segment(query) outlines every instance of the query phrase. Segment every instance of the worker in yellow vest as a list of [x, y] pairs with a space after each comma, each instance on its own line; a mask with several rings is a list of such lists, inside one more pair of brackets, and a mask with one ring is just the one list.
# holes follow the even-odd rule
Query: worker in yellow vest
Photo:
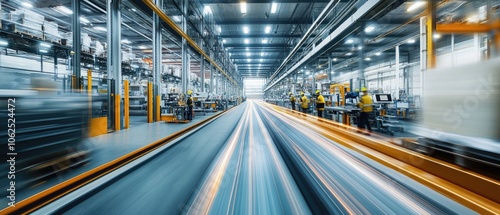
[[369, 118], [369, 114], [373, 111], [373, 102], [372, 97], [368, 94], [367, 89], [366, 87], [362, 87], [361, 92], [362, 90], [363, 95], [361, 96], [360, 101], [357, 106], [361, 109], [360, 116], [358, 122], [358, 129], [361, 129], [357, 132], [360, 132], [366, 128], [364, 127], [366, 127], [369, 133], [368, 134], [372, 132], [371, 126], [370, 126], [368, 118]]
[[295, 110], [295, 107], [296, 99], [292, 93], [293, 92], [289, 92], [290, 99], [292, 110]]
[[309, 101], [303, 92], [301, 92], [301, 103], [302, 111], [305, 115], [307, 112], [308, 107], [309, 109]]
[[320, 90], [316, 90], [316, 97], [317, 95], [316, 103], [316, 107], [318, 115], [318, 117], [322, 118], [323, 116], [324, 109], [325, 105], [325, 100], [323, 96], [322, 97], [321, 92]]
[[193, 118], [193, 108], [194, 102], [192, 96], [192, 90], [188, 90], [187, 94], [188, 96], [187, 102], [186, 103], [188, 106], [187, 119], [188, 120], [192, 120]]

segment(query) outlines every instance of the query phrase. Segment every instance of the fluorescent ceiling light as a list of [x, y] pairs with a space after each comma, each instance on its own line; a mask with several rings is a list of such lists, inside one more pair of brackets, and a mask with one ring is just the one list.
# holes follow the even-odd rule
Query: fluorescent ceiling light
[[348, 56], [352, 55], [352, 53], [350, 52], [345, 55]]
[[368, 57], [364, 59], [367, 61], [370, 61], [371, 59], [372, 58]]
[[40, 45], [41, 47], [45, 47], [50, 48], [51, 46], [51, 44], [45, 43], [40, 43]]
[[271, 26], [266, 26], [265, 31], [266, 34], [271, 32]]
[[380, 56], [381, 54], [381, 52], [379, 52], [375, 53], [376, 56]]
[[375, 28], [376, 27], [370, 26], [369, 26], [365, 28], [365, 32], [369, 33], [373, 31]]
[[333, 61], [337, 61], [337, 58], [334, 58]]
[[64, 6], [56, 6], [58, 7], [54, 7], [61, 12], [69, 15], [73, 14], [73, 11]]
[[247, 13], [247, 6], [246, 2], [241, 2], [240, 5], [241, 9], [241, 13]]
[[306, 75], [309, 75], [311, 73], [308, 71], [307, 70]]
[[122, 39], [121, 42], [127, 44], [131, 44], [132, 42], [126, 39]]
[[358, 45], [358, 50], [361, 50], [362, 48], [361, 44], [359, 47]]
[[221, 42], [226, 43], [226, 39], [222, 39], [224, 40]]
[[33, 7], [31, 3], [25, 2], [20, 3], [23, 4], [21, 5], [27, 8], [32, 8]]
[[40, 50], [41, 53], [47, 53], [49, 51], [45, 50]]
[[142, 46], [137, 47], [140, 49], [147, 49], [147, 47], [140, 45]]
[[265, 44], [269, 41], [267, 39], [263, 39], [262, 42], [263, 43]]
[[418, 2], [414, 2], [407, 10], [407, 12], [413, 11], [414, 10], [422, 6], [427, 2], [423, 1], [416, 1]]
[[82, 23], [90, 23], [90, 21], [84, 17], [82, 16], [81, 15], [80, 20]]
[[260, 59], [260, 62], [263, 62], [263, 59]]
[[218, 32], [221, 33], [222, 31], [221, 26], [218, 26]]
[[441, 35], [437, 33], [436, 33], [432, 36], [436, 39], [440, 39], [441, 37]]
[[8, 44], [8, 42], [6, 41], [0, 40], [0, 46], [7, 46]]
[[244, 39], [244, 43], [247, 44], [249, 43], [249, 39]]
[[411, 44], [415, 43], [415, 39], [411, 39], [407, 40], [407, 43]]
[[251, 59], [247, 59], [247, 62], [251, 62]]
[[212, 14], [212, 11], [210, 6], [208, 5], [207, 4], [204, 8], [205, 15], [206, 14]]
[[250, 56], [252, 55], [248, 52], [247, 51], [246, 56]]
[[249, 27], [245, 26], [243, 28], [243, 32], [246, 34], [250, 33], [249, 32]]
[[103, 27], [99, 26], [95, 26], [97, 27], [93, 27], [93, 29], [101, 31], [107, 31], [107, 29]]
[[348, 44], [352, 44], [354, 42], [353, 39], [349, 39], [345, 42]]
[[277, 3], [274, 3], [273, 1], [271, 8], [271, 13], [276, 13], [277, 9]]

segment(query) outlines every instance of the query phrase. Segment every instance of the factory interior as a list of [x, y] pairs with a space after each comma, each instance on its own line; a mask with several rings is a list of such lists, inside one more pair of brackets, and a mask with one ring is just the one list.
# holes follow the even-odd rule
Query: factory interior
[[2, 191], [0, 214], [345, 214], [500, 214], [500, 0], [77, 0], [0, 0], [0, 84], [2, 136], [0, 187]]

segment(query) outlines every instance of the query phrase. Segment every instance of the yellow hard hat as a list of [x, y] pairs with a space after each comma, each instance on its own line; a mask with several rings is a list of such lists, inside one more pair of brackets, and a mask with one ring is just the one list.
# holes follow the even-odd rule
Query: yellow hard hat
[[359, 92], [359, 89], [355, 89], [355, 92]]
[[289, 92], [289, 95], [292, 95], [292, 92]]
[[189, 95], [191, 95], [193, 93], [192, 90], [188, 90], [187, 93]]
[[366, 87], [362, 87], [361, 90], [362, 92], [366, 92], [367, 90], [367, 88]]
[[300, 92], [300, 95], [303, 96], [304, 94], [304, 92]]
[[316, 94], [320, 94], [322, 92], [320, 90], [316, 90]]

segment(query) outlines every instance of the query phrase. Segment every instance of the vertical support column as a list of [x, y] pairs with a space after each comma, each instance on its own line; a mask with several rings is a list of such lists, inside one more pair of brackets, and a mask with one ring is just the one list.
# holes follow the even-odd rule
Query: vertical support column
[[87, 83], [88, 103], [88, 113], [89, 115], [88, 120], [90, 121], [92, 118], [92, 70], [89, 69], [87, 72]]
[[359, 86], [352, 86], [351, 84], [350, 88], [353, 89], [364, 87], [364, 83], [361, 82], [365, 80], [364, 68], [365, 70], [365, 52], [364, 54], [365, 46], [365, 33], [364, 31], [365, 27], [365, 23], [361, 23], [360, 27], [362, 29], [359, 34], [360, 36], [360, 41], [358, 49], [359, 53], [359, 59], [360, 57], [359, 64], [359, 74], [358, 76]]
[[[187, 93], [187, 91], [189, 87], [189, 65], [190, 65], [188, 53], [188, 47], [189, 49], [187, 42], [185, 38], [182, 38], [182, 73], [181, 78], [182, 86], [181, 93]], [[188, 11], [188, 0], [183, 0], [182, 7], [183, 16], [182, 17], [182, 30], [187, 33], [187, 16], [186, 18]]]
[[[81, 2], [79, 1], [72, 1], [73, 13], [72, 17], [73, 47], [73, 74], [75, 78], [74, 89], [79, 89], [81, 88], [80, 83], [81, 85], [81, 67], [80, 63], [81, 57], [81, 35], [80, 12], [80, 6]], [[43, 63], [42, 61], [42, 65], [43, 67]]]
[[433, 36], [436, 29], [436, 1], [427, 1], [427, 14], [426, 19], [427, 25], [426, 23], [427, 29], [426, 35], [427, 41], [427, 69], [431, 69], [435, 67], [436, 65], [435, 47], [434, 44]]
[[118, 98], [120, 97], [122, 85], [121, 68], [121, 23], [120, 0], [107, 0], [107, 42], [108, 46], [107, 59], [107, 70], [109, 79], [114, 79], [114, 87], [112, 90], [114, 94], [109, 96], [109, 101], [113, 101], [113, 105], [109, 107], [115, 109], [114, 114], [110, 111], [108, 115], [108, 119], [116, 119], [110, 121], [114, 122], [114, 125], [115, 130], [119, 130], [121, 126], [120, 117], [120, 110], [121, 102]]
[[420, 20], [420, 96], [423, 97], [424, 74], [424, 72], [427, 68], [427, 35], [426, 37], [427, 33], [426, 25], [427, 21], [426, 22], [427, 17], [421, 17]]
[[148, 82], [147, 87], [147, 123], [152, 123], [153, 121], [153, 98], [154, 100], [153, 91], [153, 84], [152, 82]]
[[[214, 92], [213, 89], [214, 80], [213, 79], [213, 70], [214, 68], [211, 62], [210, 63], [210, 86], [209, 91], [210, 89], [209, 93], [213, 93]], [[211, 50], [210, 53], [210, 58], [213, 59], [213, 54]]]
[[124, 128], [127, 129], [130, 127], [129, 108], [129, 82], [128, 80], [124, 80]]
[[330, 83], [331, 85], [332, 77], [332, 58], [330, 53], [328, 56], [328, 62], [327, 75], [328, 83]]
[[395, 69], [394, 73], [395, 77], [391, 88], [395, 90], [395, 98], [398, 99], [399, 99], [399, 94], [400, 82], [399, 78], [400, 68], [400, 53], [399, 46], [398, 44], [395, 48]]
[[[200, 65], [200, 70], [201, 90], [202, 92], [206, 92], [205, 89], [205, 59], [203, 55], [201, 55], [200, 60], [201, 60]], [[204, 32], [204, 16], [202, 12], [201, 27], [201, 37], [200, 46], [204, 51], [204, 37], [205, 39]]]
[[[159, 16], [155, 13], [153, 13], [153, 33], [152, 37], [153, 47], [153, 81], [154, 85], [153, 94], [153, 98], [156, 98], [158, 96], [161, 96], [161, 84], [162, 78], [161, 74], [162, 68], [162, 42], [161, 27], [160, 20]], [[159, 121], [160, 106], [160, 102], [156, 99], [153, 102], [153, 109], [154, 117], [155, 121]], [[154, 0], [154, 2], [159, 8], [163, 8], [162, 5], [163, 0]]]

